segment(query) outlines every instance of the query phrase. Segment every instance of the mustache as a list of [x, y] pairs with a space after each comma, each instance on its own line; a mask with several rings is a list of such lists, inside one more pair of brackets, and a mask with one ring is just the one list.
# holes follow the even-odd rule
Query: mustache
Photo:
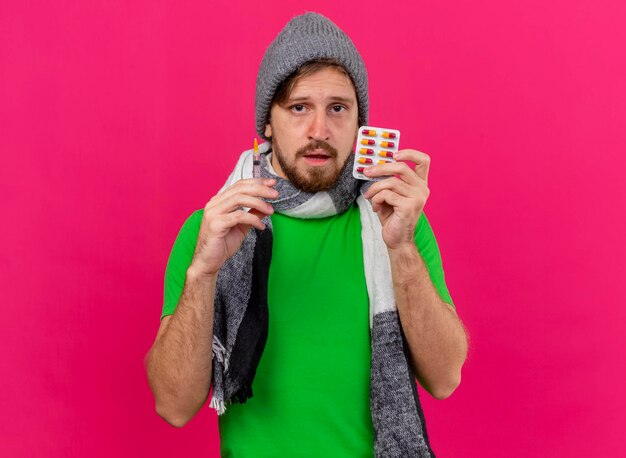
[[296, 158], [299, 158], [307, 154], [320, 149], [324, 151], [332, 158], [336, 158], [338, 155], [338, 151], [331, 145], [327, 142], [323, 140], [312, 140], [309, 144], [297, 150], [296, 154]]

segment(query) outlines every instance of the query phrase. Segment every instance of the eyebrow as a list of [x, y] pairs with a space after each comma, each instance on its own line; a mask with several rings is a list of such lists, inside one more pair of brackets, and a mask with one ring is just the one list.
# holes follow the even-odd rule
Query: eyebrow
[[[356, 103], [356, 99], [349, 97], [333, 96], [329, 98], [331, 102], [338, 102], [346, 104], [351, 104]], [[305, 102], [311, 99], [309, 96], [303, 96], [290, 98], [285, 102], [291, 104], [289, 103]]]

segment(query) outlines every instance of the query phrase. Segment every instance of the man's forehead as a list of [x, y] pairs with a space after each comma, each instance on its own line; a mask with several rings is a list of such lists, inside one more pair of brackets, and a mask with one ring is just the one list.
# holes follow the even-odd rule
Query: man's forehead
[[327, 68], [306, 76], [299, 78], [293, 87], [288, 98], [289, 101], [309, 99], [325, 99], [348, 103], [356, 103], [356, 94], [355, 89], [349, 77], [344, 73], [339, 70], [332, 68]]

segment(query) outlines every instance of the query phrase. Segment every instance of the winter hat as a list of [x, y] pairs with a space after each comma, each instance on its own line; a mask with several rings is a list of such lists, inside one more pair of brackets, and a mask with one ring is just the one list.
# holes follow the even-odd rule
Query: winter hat
[[355, 86], [358, 102], [358, 117], [359, 125], [366, 125], [368, 118], [368, 84], [366, 67], [359, 53], [350, 38], [330, 20], [319, 14], [310, 12], [292, 18], [268, 47], [260, 65], [256, 85], [255, 107], [257, 133], [268, 141], [264, 134], [275, 92], [280, 84], [304, 64], [313, 60], [327, 58], [335, 59], [343, 66], [350, 76]]

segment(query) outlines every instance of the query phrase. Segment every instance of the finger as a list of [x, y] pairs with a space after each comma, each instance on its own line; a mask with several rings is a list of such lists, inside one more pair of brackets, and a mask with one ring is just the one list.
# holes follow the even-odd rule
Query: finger
[[410, 161], [416, 164], [413, 169], [417, 174], [418, 176], [427, 182], [431, 160], [429, 155], [420, 151], [415, 150], [411, 149], [404, 149], [397, 152], [394, 157], [397, 160]]
[[223, 220], [224, 228], [231, 228], [239, 225], [243, 226], [242, 229], [246, 232], [250, 227], [254, 227], [260, 230], [264, 230], [266, 226], [257, 215], [241, 210], [237, 210], [224, 216]]
[[398, 175], [402, 180], [411, 185], [417, 185], [419, 178], [415, 171], [412, 170], [406, 162], [391, 162], [390, 163], [382, 164], [366, 168], [363, 173], [367, 176], [372, 178], [377, 177]]
[[392, 191], [385, 189], [376, 194], [371, 200], [372, 204], [380, 205], [385, 203], [393, 207], [398, 207], [405, 203], [406, 199], [403, 197]]
[[218, 216], [230, 213], [242, 207], [246, 207], [251, 209], [255, 209], [260, 212], [266, 215], [273, 214], [274, 210], [271, 204], [268, 203], [257, 197], [250, 196], [245, 194], [234, 194], [219, 201], [206, 211], [217, 216]]
[[230, 187], [217, 195], [225, 197], [240, 193], [258, 197], [275, 198], [278, 196], [278, 191], [272, 187], [276, 184], [276, 179], [247, 179], [243, 180], [240, 180]]
[[422, 211], [427, 201], [429, 194], [428, 188], [426, 188], [426, 192], [410, 197], [403, 196], [393, 191], [394, 190], [385, 189], [376, 194], [370, 201], [371, 203], [386, 204], [392, 206], [395, 213], [402, 217], [406, 217], [411, 219], [417, 215]]
[[278, 197], [278, 191], [272, 188], [276, 183], [276, 180], [272, 178], [269, 179], [265, 178], [252, 179], [243, 179], [238, 181], [234, 184], [217, 194], [214, 199], [218, 200], [221, 198], [226, 198], [239, 193], [246, 194], [251, 196], [264, 197], [270, 199]]
[[248, 212], [258, 217], [260, 218], [258, 219], [262, 219], [267, 216], [268, 216], [267, 214], [254, 209], [250, 209]]
[[381, 221], [384, 221], [387, 217], [393, 213], [393, 207], [390, 205], [384, 202], [380, 203], [375, 202], [371, 202], [373, 211], [377, 213], [381, 219]]
[[364, 194], [365, 199], [370, 199], [379, 192], [385, 189], [393, 190], [395, 192], [406, 197], [410, 197], [417, 194], [418, 190], [417, 187], [408, 185], [407, 183], [396, 177], [390, 177], [379, 181], [370, 186], [368, 190]]

